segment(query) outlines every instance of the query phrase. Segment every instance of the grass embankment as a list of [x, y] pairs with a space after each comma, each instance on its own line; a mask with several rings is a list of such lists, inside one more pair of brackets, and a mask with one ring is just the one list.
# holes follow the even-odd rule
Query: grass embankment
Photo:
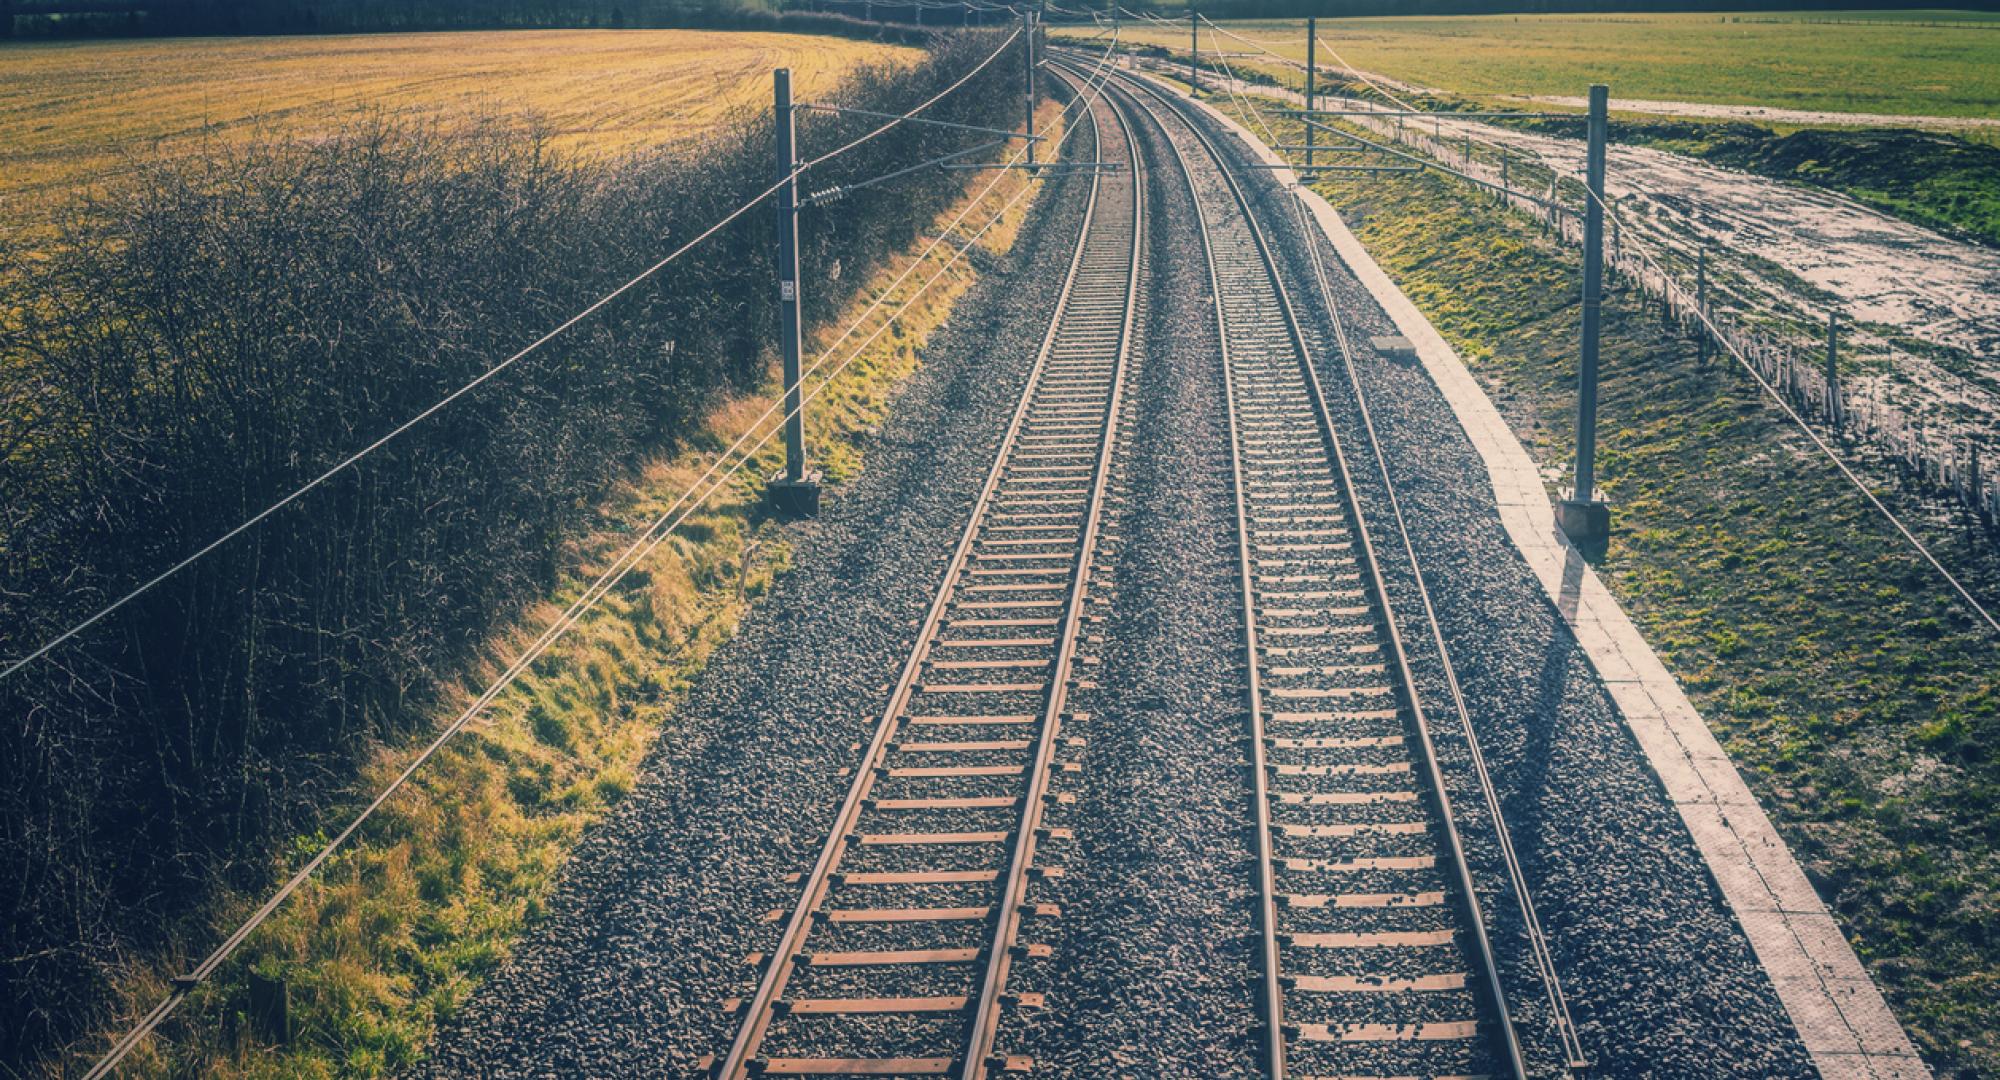
[[[416, 1061], [437, 1024], [457, 1010], [538, 916], [563, 862], [586, 828], [633, 787], [650, 747], [677, 730], [676, 703], [716, 647], [728, 640], [742, 614], [789, 564], [784, 534], [761, 509], [762, 479], [782, 464], [782, 450], [773, 442], [618, 589], [375, 817], [357, 844], [339, 856], [186, 1005], [171, 1038], [157, 1038], [136, 1056], [129, 1074], [240, 1077], [385, 1075]], [[810, 402], [806, 432], [818, 464], [835, 486], [861, 468], [860, 437], [885, 417], [899, 383], [918, 367], [918, 352], [980, 275], [968, 260], [949, 267], [899, 319], [888, 317], [945, 263], [955, 244], [946, 243], [891, 293], [887, 287], [915, 260], [921, 245], [881, 268], [839, 326], [846, 327], [877, 296], [887, 300], [832, 359], [828, 371], [879, 327], [888, 328]], [[545, 604], [490, 647], [488, 663], [466, 685], [490, 679], [651, 520], [672, 504], [742, 432], [773, 428], [753, 423], [780, 388], [774, 368], [761, 394], [717, 407], [682, 453], [652, 461], [598, 511], [599, 527], [575, 552], [575, 570]], [[269, 1047], [253, 1037], [244, 1018], [249, 971], [289, 983], [294, 1033], [290, 1047]], [[969, 212], [958, 236], [995, 222], [978, 246], [997, 255], [1009, 249], [1034, 200], [998, 212], [1028, 181], [1010, 172]], [[127, 1014], [149, 1007], [183, 963], [136, 965], [125, 985]], [[380, 751], [357, 785], [357, 793], [376, 791], [402, 768], [410, 748]], [[281, 876], [325, 843], [320, 835], [299, 837], [272, 871]], [[242, 895], [219, 904], [217, 938], [259, 899]], [[1059, 109], [1049, 103], [1040, 116], [1043, 132], [1060, 136]], [[809, 361], [834, 340], [829, 329], [807, 344]], [[939, 218], [934, 234], [965, 204]]]
[[[1698, 368], [1693, 342], [1668, 334], [1638, 294], [1615, 287], [1606, 305], [1599, 445], [1601, 481], [1614, 507], [1613, 541], [1601, 572], [1715, 730], [1816, 882], [1911, 1033], [1948, 1075], [2000, 1074], [2000, 818], [2000, 642], [1974, 627], [1936, 576], [1726, 359]], [[1548, 475], [1558, 475], [1572, 455], [1577, 255], [1544, 242], [1533, 225], [1468, 195], [1455, 181], [1431, 175], [1318, 184], [1388, 272], [1454, 345]], [[1934, 551], [1990, 600], [2000, 597], [2000, 559], [1985, 536], [1937, 526], [1948, 515], [1880, 485], [1878, 492], [1917, 526]]]
[[665, 31], [517, 31], [419, 34], [17, 43], [0, 44], [0, 227], [44, 218], [136, 154], [213, 137], [310, 134], [352, 123], [357, 115], [391, 109], [404, 118], [495, 113], [547, 125], [557, 149], [613, 153], [703, 133], [735, 109], [770, 107], [770, 69], [788, 65], [800, 99], [831, 88], [856, 64], [921, 56], [917, 49], [810, 35], [669, 30]]

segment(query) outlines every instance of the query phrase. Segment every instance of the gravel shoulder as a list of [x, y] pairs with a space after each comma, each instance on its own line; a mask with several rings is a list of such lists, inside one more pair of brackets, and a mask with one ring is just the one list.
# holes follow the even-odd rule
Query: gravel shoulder
[[[784, 876], [808, 865], [839, 802], [844, 780], [945, 565], [1047, 322], [1082, 207], [1083, 180], [1068, 180], [1045, 197], [1010, 256], [963, 300], [866, 453], [869, 468], [814, 521], [793, 527], [795, 565], [699, 679], [630, 798], [577, 851], [542, 922], [439, 1038], [421, 1076], [678, 1075], [724, 1044], [730, 1024], [717, 1005], [753, 988], [746, 955], [769, 946], [777, 931], [758, 916], [793, 898]], [[1077, 829], [1067, 875], [1039, 888], [1064, 911], [1048, 932], [1056, 958], [1032, 972], [1053, 1007], [1009, 1016], [1000, 1048], [1036, 1057], [1040, 1076], [1216, 1077], [1254, 1075], [1248, 781], [1242, 767], [1239, 651], [1220, 377], [1200, 255], [1184, 184], [1154, 157], [1150, 297], [1099, 588], [1112, 602], [1088, 652], [1101, 661], [1073, 697], [1077, 801], [1060, 823]], [[1405, 509], [1589, 1053], [1602, 1076], [1811, 1076], [1781, 1007], [1681, 825], [1578, 648], [1502, 530], [1478, 456], [1425, 372], [1366, 351], [1367, 336], [1394, 331], [1329, 249], [1324, 252]], [[1391, 590], [1411, 641], [1473, 857], [1489, 891], [1512, 995], [1547, 1061], [1546, 1024], [1517, 919], [1500, 890], [1499, 863], [1442, 690], [1439, 662], [1420, 634], [1408, 564], [1385, 554]], [[1361, 446], [1354, 397], [1335, 353], [1321, 348], [1322, 378], [1376, 527], [1386, 518], [1385, 492]], [[1302, 239], [1268, 178], [1251, 179], [1293, 282], [1310, 282]], [[1305, 305], [1321, 343], [1331, 339], [1324, 310]]]

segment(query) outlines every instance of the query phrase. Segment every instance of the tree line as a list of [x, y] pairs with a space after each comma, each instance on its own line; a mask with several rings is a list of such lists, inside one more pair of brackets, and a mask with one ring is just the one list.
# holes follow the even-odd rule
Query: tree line
[[[1324, 18], [1568, 13], [1573, 14], [1621, 14], [1678, 12], [1715, 13], [1806, 10], [1936, 10], [1936, 4], [1915, 0], [1191, 0], [1191, 6], [1214, 18], [1301, 18], [1312, 15]], [[1955, 6], [1967, 11], [2000, 9], [2000, 0], [1975, 0]], [[1185, 15], [1189, 3], [1181, 3], [1161, 13]]]
[[[780, 14], [824, 7], [817, 0], [0, 0], [0, 35], [288, 33], [517, 28], [744, 27], [767, 25]], [[1196, 7], [1214, 18], [1357, 17], [1464, 14], [1726, 12], [1798, 10], [1935, 10], [1935, 4], [1917, 0], [1193, 0]], [[1186, 4], [1136, 0], [1123, 6], [1170, 15], [1184, 13]], [[914, 20], [913, 9], [884, 2], [878, 17]], [[1960, 10], [1997, 10], [2000, 0], [1972, 0], [1958, 4]], [[1077, 10], [1103, 8], [1097, 0], [1061, 5]], [[946, 13], [935, 14], [937, 24], [954, 23]]]

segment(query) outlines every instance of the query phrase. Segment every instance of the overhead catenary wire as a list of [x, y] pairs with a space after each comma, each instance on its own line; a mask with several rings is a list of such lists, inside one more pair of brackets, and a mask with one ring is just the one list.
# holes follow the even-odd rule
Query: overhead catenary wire
[[1150, 13], [1134, 11], [1121, 5], [1114, 5], [1114, 9], [1129, 17], [1156, 24], [1170, 26], [1178, 30], [1179, 24], [1159, 17]]
[[819, 190], [799, 199], [797, 205], [803, 208], [837, 201], [850, 195], [900, 178], [914, 172], [943, 165], [961, 158], [981, 153], [1004, 144], [1004, 140], [997, 139], [957, 150], [862, 181]]
[[[1362, 147], [1405, 160], [1423, 168], [1441, 172], [1480, 186], [1497, 190], [1498, 186], [1482, 178], [1439, 161], [1383, 143], [1363, 138], [1352, 133], [1302, 116], [1300, 121], [1306, 126], [1325, 133], [1342, 137]], [[1535, 204], [1560, 210], [1561, 206], [1517, 191], [1513, 197]], [[1283, 63], [1302, 69], [1304, 64], [1266, 48], [1264, 52]], [[1391, 95], [1393, 101], [1406, 112], [1420, 113], [1425, 111], [1414, 109]], [[1349, 72], [1365, 80], [1365, 74], [1349, 67]], [[1332, 52], [1323, 39], [1315, 37], [1321, 46]], [[1246, 100], [1256, 97], [1246, 91], [1240, 97]], [[1259, 125], [1264, 126], [1268, 136], [1270, 130], [1259, 115]], [[1452, 115], [1429, 112], [1423, 114], [1448, 117]], [[1386, 117], [1394, 114], [1385, 110], [1382, 114]], [[1220, 26], [1215, 26], [1219, 32], [1226, 33]], [[1255, 44], [1247, 39], [1237, 38], [1248, 43]], [[1387, 90], [1380, 91], [1388, 95]]]
[[[602, 572], [508, 667], [351, 820], [190, 972], [174, 980], [172, 989], [119, 1038], [85, 1076], [85, 1080], [104, 1078], [171, 1014], [193, 989], [210, 975], [427, 763], [548, 651], [634, 569], [655, 551], [690, 515], [733, 478], [783, 429], [780, 423], [750, 443], [751, 436], [780, 406], [768, 406], [725, 451]], [[1032, 188], [1024, 185], [983, 224], [966, 238], [924, 282], [810, 389], [801, 388], [799, 411], [878, 338]], [[954, 232], [1007, 174], [1002, 170], [982, 189], [801, 375], [801, 383], [821, 367]], [[1099, 69], [1107, 64], [1112, 50], [1108, 47]], [[1074, 129], [1066, 120], [1064, 142]], [[740, 459], [717, 475], [733, 456]]]
[[[1216, 55], [1222, 64], [1226, 78], [1225, 88], [1236, 102], [1252, 116], [1263, 131], [1268, 142], [1275, 144], [1280, 141], [1265, 120], [1263, 114], [1249, 98], [1247, 94], [1239, 93], [1236, 88], [1237, 79], [1227, 57], [1218, 51]], [[1205, 15], [1198, 17], [1215, 29], [1221, 29]]]
[[792, 171], [666, 255], [576, 313], [523, 348], [495, 364], [382, 435], [342, 459], [188, 555], [1, 669], [0, 680], [6, 679], [306, 495], [421, 424], [583, 322], [646, 281], [758, 205], [806, 171], [865, 144], [925, 110], [972, 79], [1008, 49], [1022, 32], [1016, 27], [989, 56], [951, 84], [913, 108], [833, 150], [799, 164]]

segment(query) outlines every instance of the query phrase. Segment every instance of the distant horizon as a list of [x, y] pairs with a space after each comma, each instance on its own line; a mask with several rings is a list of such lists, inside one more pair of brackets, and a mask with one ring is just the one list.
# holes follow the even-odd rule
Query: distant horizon
[[[543, 0], [498, 9], [461, 0], [422, 0], [394, 10], [354, 0], [0, 0], [0, 41], [110, 37], [363, 33], [527, 29], [775, 29], [810, 30], [799, 21], [815, 21], [827, 32], [858, 21], [864, 2], [877, 25], [916, 24], [918, 10], [935, 7], [891, 0], [805, 0], [771, 3], [760, 0]], [[1426, 18], [1464, 16], [1812, 13], [1839, 14], [2000, 15], [2000, 0], [1956, 6], [1863, 2], [1851, 4], [1665, 0], [1609, 3], [1567, 0], [1213, 0], [1194, 5], [1206, 14], [1221, 19], [1296, 18]], [[1151, 0], [1127, 6], [1154, 11], [1185, 11], [1189, 0]], [[1076, 9], [1089, 10], [1097, 5], [1079, 2]], [[946, 26], [959, 16], [944, 15]]]

